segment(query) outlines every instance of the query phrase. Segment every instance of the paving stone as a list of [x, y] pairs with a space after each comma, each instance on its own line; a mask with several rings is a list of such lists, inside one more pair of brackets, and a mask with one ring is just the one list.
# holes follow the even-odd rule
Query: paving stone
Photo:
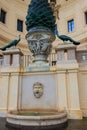
[[[69, 120], [68, 123], [68, 127], [63, 129], [55, 129], [58, 130], [87, 130], [87, 118], [82, 119], [84, 120]], [[41, 130], [39, 129], [38, 129], [35, 127], [28, 129], [30, 128], [23, 128], [25, 127], [18, 128], [14, 129], [16, 128], [8, 127], [10, 128], [6, 127], [6, 119], [4, 118], [0, 118], [0, 130]], [[43, 130], [44, 130], [44, 129], [43, 128]], [[50, 130], [51, 130], [51, 129], [50, 128]]]

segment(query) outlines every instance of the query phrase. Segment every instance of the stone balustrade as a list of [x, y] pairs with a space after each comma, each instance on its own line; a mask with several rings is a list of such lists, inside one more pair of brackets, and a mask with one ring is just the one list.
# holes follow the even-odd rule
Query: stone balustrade
[[[67, 48], [61, 48], [59, 49], [58, 47], [57, 53], [50, 53], [48, 57], [48, 60], [50, 64], [50, 66], [55, 66], [59, 63], [63, 64], [73, 62], [71, 63], [78, 62], [81, 66], [81, 64], [86, 65], [87, 61], [87, 51], [76, 51], [76, 49], [74, 48], [70, 49], [72, 48], [65, 49]], [[17, 65], [17, 60], [13, 54], [12, 54], [14, 51], [10, 53], [10, 55], [5, 54], [8, 52], [4, 52], [4, 56], [0, 55], [0, 66], [6, 65], [7, 63], [10, 67], [11, 66], [14, 64], [10, 62], [14, 61], [13, 60], [13, 56], [15, 60], [16, 59], [14, 62], [16, 63], [13, 65]], [[32, 55], [22, 55], [19, 59], [19, 61], [21, 65], [21, 66], [26, 67], [30, 64], [31, 64], [34, 58]], [[18, 59], [18, 55], [16, 55], [17, 57]]]

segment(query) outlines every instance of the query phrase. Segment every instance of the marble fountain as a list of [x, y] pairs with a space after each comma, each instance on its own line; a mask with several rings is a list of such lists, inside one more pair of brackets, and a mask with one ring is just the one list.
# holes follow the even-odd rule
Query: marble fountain
[[[55, 36], [49, 28], [41, 26], [34, 26], [28, 30], [28, 32], [26, 35], [26, 40], [27, 40], [30, 51], [33, 53], [34, 58], [33, 63], [28, 66], [25, 71], [22, 75], [21, 85], [19, 87], [19, 96], [18, 94], [19, 99], [18, 106], [19, 106], [17, 111], [13, 110], [9, 112], [8, 111], [6, 122], [7, 122], [7, 126], [18, 127], [23, 127], [21, 126], [30, 127], [39, 127], [41, 130], [41, 126], [43, 128], [56, 128], [60, 126], [63, 127], [67, 124], [67, 113], [63, 106], [61, 109], [59, 105], [58, 104], [58, 87], [59, 87], [57, 83], [57, 75], [56, 71], [50, 71], [50, 67], [49, 63], [47, 59], [48, 56], [51, 51], [52, 47], [51, 43], [55, 40]], [[33, 1], [35, 2], [36, 0], [31, 0], [31, 5]], [[37, 5], [39, 1], [40, 1], [42, 0], [40, 0], [36, 3]], [[46, 3], [47, 5], [47, 0]]]

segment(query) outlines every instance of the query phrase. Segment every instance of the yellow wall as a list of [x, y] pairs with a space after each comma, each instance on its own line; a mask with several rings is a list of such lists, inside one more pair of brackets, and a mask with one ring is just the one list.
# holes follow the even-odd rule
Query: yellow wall
[[[73, 0], [63, 1], [63, 0], [59, 3], [58, 1], [58, 4], [62, 5], [61, 6], [59, 10], [59, 19], [60, 17], [59, 21], [57, 18], [58, 31], [59, 29], [59, 34], [65, 34], [69, 36], [70, 36], [76, 40], [82, 42], [80, 43], [85, 45], [81, 45], [77, 47], [77, 49], [81, 49], [82, 51], [82, 47], [84, 49], [86, 48], [87, 49], [86, 45], [87, 43], [87, 24], [85, 24], [85, 19], [84, 12], [87, 11], [87, 0]], [[75, 21], [75, 29], [74, 31], [69, 33], [68, 30], [67, 25], [67, 21], [71, 20], [74, 19]], [[56, 46], [58, 42], [61, 42], [58, 40], [56, 40], [55, 44]]]
[[[87, 25], [85, 23], [84, 12], [87, 11], [87, 0], [72, 0], [66, 1], [60, 0], [62, 1], [57, 1], [57, 5], [61, 5], [59, 11], [59, 21], [57, 18], [57, 22], [59, 33], [60, 34], [65, 34], [70, 36], [76, 40], [77, 40], [84, 44], [84, 46], [83, 45], [79, 46], [78, 49], [84, 49], [84, 48], [85, 45], [85, 49], [86, 48], [87, 36]], [[26, 54], [28, 51], [27, 47], [27, 43], [25, 39], [26, 32], [25, 19], [27, 12], [27, 11], [29, 0], [24, 1], [18, 0], [0, 0], [0, 8], [4, 9], [7, 13], [7, 17], [6, 24], [0, 23], [0, 46], [4, 46], [3, 45], [18, 37], [19, 33], [20, 35], [21, 33], [22, 39], [19, 45]], [[75, 21], [75, 30], [73, 32], [69, 33], [68, 34], [67, 27], [67, 21], [72, 19], [72, 17]], [[17, 18], [18, 18], [24, 21], [24, 28], [23, 32], [20, 32], [16, 30], [17, 22], [16, 23]], [[58, 46], [56, 45], [61, 41], [58, 39], [55, 40], [54, 45]]]
[[[25, 53], [26, 51], [27, 53], [28, 49], [26, 49], [27, 45], [27, 43], [25, 39], [26, 31], [25, 22], [25, 18], [27, 10], [27, 8], [26, 4], [23, 4], [23, 2], [19, 2], [18, 0], [10, 0], [12, 1], [8, 0], [0, 0], [0, 8], [1, 8], [7, 12], [6, 19], [6, 24], [4, 24], [0, 22], [0, 46], [4, 46], [3, 45], [8, 43], [9, 42], [14, 39], [17, 39], [18, 35], [20, 34], [22, 38], [21, 43], [20, 41], [19, 48], [20, 46]], [[23, 26], [24, 26], [23, 28], [23, 32], [21, 32], [17, 31], [17, 19], [23, 20], [24, 21]]]

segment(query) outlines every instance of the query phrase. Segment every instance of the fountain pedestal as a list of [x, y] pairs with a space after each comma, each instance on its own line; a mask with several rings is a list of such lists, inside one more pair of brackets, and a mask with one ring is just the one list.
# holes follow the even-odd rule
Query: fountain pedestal
[[7, 120], [8, 124], [6, 125], [10, 125], [10, 126], [18, 128], [24, 126], [32, 129], [34, 127], [42, 130], [43, 129], [45, 128], [46, 130], [51, 129], [53, 128], [54, 130], [60, 127], [63, 128], [67, 126], [67, 116], [65, 111], [59, 111], [61, 112], [53, 111], [49, 112], [45, 111], [47, 112], [43, 111], [45, 112], [41, 111], [43, 112], [40, 111], [36, 113], [34, 111], [26, 112], [22, 113], [24, 112], [22, 111], [18, 113], [15, 111], [11, 112], [8, 114], [9, 119], [8, 117]]
[[36, 58], [32, 61], [34, 62], [26, 68], [26, 72], [20, 74], [20, 79], [18, 89], [18, 104], [17, 102], [18, 111], [12, 111], [8, 112], [7, 119], [7, 124], [14, 127], [22, 126], [31, 127], [37, 127], [41, 129], [41, 127], [45, 128], [46, 127], [48, 129], [52, 127], [54, 128], [58, 128], [61, 124], [61, 127], [67, 124], [67, 114], [65, 110], [63, 110], [59, 111], [57, 97], [58, 99], [58, 91], [57, 74], [55, 71], [51, 72], [50, 70], [50, 66], [47, 60], [47, 58], [50, 52], [52, 47], [51, 43], [55, 40], [55, 36], [53, 34], [49, 29], [44, 28], [40, 27], [42, 28], [32, 28], [28, 33], [26, 36], [26, 38], [28, 42], [29, 48], [33, 54], [33, 56]]
[[57, 79], [58, 74], [55, 72], [48, 72], [44, 71], [46, 72], [37, 72], [39, 73], [33, 72], [26, 72], [21, 74], [20, 76], [18, 98], [18, 111], [12, 110], [9, 111], [7, 115], [7, 125], [14, 127], [29, 127], [30, 129], [34, 127], [38, 129], [52, 129], [50, 128], [56, 129], [60, 127], [65, 127], [67, 124], [67, 112], [62, 108], [60, 109], [58, 105], [58, 92]]
[[49, 54], [51, 51], [52, 46], [51, 44], [55, 39], [55, 37], [52, 32], [48, 29], [44, 27], [35, 27], [31, 29], [26, 36], [27, 42], [28, 40], [28, 45], [30, 50], [33, 54], [34, 58], [33, 63], [31, 64], [27, 67], [27, 71], [49, 71], [50, 69], [50, 67], [47, 59]]

